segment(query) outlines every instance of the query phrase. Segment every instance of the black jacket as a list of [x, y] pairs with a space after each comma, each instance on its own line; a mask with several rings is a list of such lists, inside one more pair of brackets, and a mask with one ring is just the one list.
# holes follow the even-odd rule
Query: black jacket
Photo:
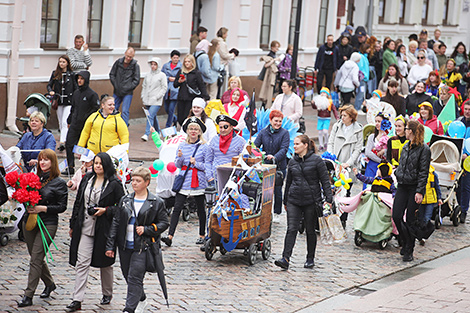
[[85, 81], [84, 85], [80, 86], [73, 94], [72, 99], [72, 104], [71, 111], [67, 120], [67, 122], [70, 126], [70, 128], [73, 128], [81, 132], [82, 129], [86, 120], [92, 113], [97, 111], [100, 105], [98, 94], [89, 87], [90, 73], [87, 71], [82, 71], [75, 75], [75, 79], [77, 80], [79, 76], [83, 77]]
[[354, 49], [350, 44], [344, 45], [340, 44], [338, 45], [337, 45], [339, 53], [338, 54], [337, 65], [337, 69], [339, 69], [344, 63], [345, 62], [344, 57], [348, 57], [347, 58], [348, 61], [350, 59], [351, 55], [354, 51]]
[[419, 108], [418, 105], [426, 101], [432, 104], [433, 102], [432, 98], [428, 95], [424, 93], [419, 94], [415, 92], [407, 96], [405, 100], [406, 112], [406, 114], [411, 115], [415, 112], [419, 112]]
[[[111, 225], [114, 213], [118, 208], [117, 206], [124, 195], [124, 191], [121, 181], [115, 176], [110, 178], [106, 187], [101, 194], [98, 207], [107, 207], [106, 213], [96, 218], [94, 242], [91, 262], [91, 266], [96, 267], [106, 267], [114, 264], [114, 258], [105, 257], [105, 249], [109, 234], [110, 225]], [[90, 181], [93, 177], [93, 173], [89, 172], [83, 177], [76, 197], [70, 222], [70, 227], [73, 231], [71, 241], [69, 253], [69, 262], [72, 266], [76, 265], [79, 244], [82, 232], [83, 222], [85, 217], [90, 218], [87, 212], [87, 199], [85, 199], [85, 189]]]
[[[160, 243], [160, 235], [169, 227], [168, 217], [164, 202], [161, 198], [154, 195], [148, 191], [147, 199], [142, 206], [138, 214], [134, 229], [134, 251], [142, 251], [145, 247], [144, 241], [150, 243], [153, 237], [156, 242]], [[106, 251], [114, 251], [116, 246], [118, 246], [122, 249], [125, 249], [127, 226], [128, 222], [132, 216], [134, 211], [134, 200], [135, 192], [122, 198], [118, 207], [114, 215], [106, 247]], [[136, 226], [145, 226], [144, 232], [142, 236], [137, 235], [136, 230]]]
[[408, 185], [412, 185], [416, 186], [416, 193], [421, 193], [424, 197], [426, 190], [426, 186], [429, 174], [429, 169], [431, 157], [430, 149], [425, 143], [419, 146], [413, 145], [410, 146], [410, 141], [404, 145], [401, 153], [399, 165], [395, 172], [398, 184]]
[[296, 154], [289, 162], [288, 166], [284, 200], [284, 204], [291, 203], [298, 206], [321, 205], [322, 201], [322, 193], [326, 197], [326, 202], [331, 203], [333, 199], [329, 177], [325, 163], [320, 156], [316, 155], [313, 151], [310, 151], [302, 158]]
[[192, 101], [198, 95], [191, 94], [188, 89], [188, 84], [193, 89], [198, 89], [202, 94], [198, 96], [208, 100], [210, 98], [207, 92], [205, 83], [203, 81], [201, 73], [198, 69], [194, 69], [188, 73], [183, 73], [186, 77], [185, 81], [181, 83], [178, 82], [179, 78], [182, 73], [180, 69], [176, 76], [174, 83], [174, 87], [179, 89], [177, 100]]
[[[38, 205], [45, 205], [47, 208], [47, 212], [38, 213], [40, 217], [45, 225], [58, 225], [58, 214], [64, 212], [67, 208], [68, 189], [65, 181], [58, 176], [50, 181], [39, 190], [39, 194], [41, 195], [41, 199], [38, 203]], [[42, 183], [46, 181], [49, 177], [49, 172], [40, 177]], [[29, 214], [26, 211], [25, 216], [25, 222], [27, 219]]]
[[133, 59], [127, 67], [124, 67], [124, 62], [125, 56], [115, 61], [109, 75], [111, 82], [114, 88], [114, 92], [117, 96], [122, 97], [126, 95], [132, 95], [135, 88], [139, 85], [140, 81], [140, 68], [138, 64], [137, 65], [137, 60]]
[[[62, 79], [54, 79], [55, 71], [53, 71], [50, 78], [47, 88], [48, 92], [55, 91], [55, 96], [58, 100], [58, 105], [72, 105], [72, 97], [74, 92], [78, 87], [74, 72], [68, 71], [64, 73]], [[64, 84], [62, 83], [64, 79]]]

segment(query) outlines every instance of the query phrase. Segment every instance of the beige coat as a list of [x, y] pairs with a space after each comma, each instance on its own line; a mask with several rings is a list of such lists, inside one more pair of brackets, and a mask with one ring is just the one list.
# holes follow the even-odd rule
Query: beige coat
[[275, 109], [281, 111], [287, 118], [291, 119], [294, 123], [298, 123], [300, 118], [303, 113], [303, 104], [301, 99], [296, 93], [292, 93], [288, 100], [282, 105], [284, 94], [277, 95], [271, 108], [273, 110]]
[[220, 61], [223, 66], [227, 65], [229, 61], [233, 60], [235, 56], [234, 54], [230, 53], [226, 42], [225, 42], [223, 38], [219, 37], [217, 37], [219, 43], [217, 51], [219, 53], [220, 57]]
[[[277, 65], [273, 61], [272, 65], [267, 68], [266, 69], [265, 77], [264, 78], [259, 95], [259, 97], [262, 101], [266, 103], [266, 108], [270, 108], [272, 103], [273, 90], [276, 82], [276, 75], [278, 71]], [[269, 56], [262, 56], [259, 61], [263, 61], [265, 64], [273, 60], [273, 58]]]
[[363, 143], [363, 126], [359, 123], [357, 121], [353, 123], [353, 134], [347, 141], [345, 135], [343, 132], [343, 123], [341, 120], [333, 125], [329, 138], [327, 151], [336, 155], [339, 162], [348, 164], [352, 167], [357, 167], [359, 163], [358, 161], [362, 149]]

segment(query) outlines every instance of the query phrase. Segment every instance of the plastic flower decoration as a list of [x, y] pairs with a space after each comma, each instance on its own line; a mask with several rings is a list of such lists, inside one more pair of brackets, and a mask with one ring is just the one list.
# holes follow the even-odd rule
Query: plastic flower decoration
[[383, 131], [387, 131], [391, 129], [392, 127], [392, 126], [391, 122], [387, 119], [383, 119], [381, 123], [381, 125], [380, 129]]

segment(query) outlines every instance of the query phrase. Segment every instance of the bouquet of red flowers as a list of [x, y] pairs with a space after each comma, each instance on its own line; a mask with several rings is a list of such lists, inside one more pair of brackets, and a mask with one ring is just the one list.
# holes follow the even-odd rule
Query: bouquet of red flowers
[[14, 188], [15, 188], [15, 192], [13, 193], [12, 198], [18, 202], [27, 206], [34, 207], [41, 199], [41, 197], [38, 190], [41, 188], [41, 183], [39, 178], [36, 174], [32, 173], [26, 173], [18, 174], [16, 171], [6, 174], [5, 179], [8, 184]]

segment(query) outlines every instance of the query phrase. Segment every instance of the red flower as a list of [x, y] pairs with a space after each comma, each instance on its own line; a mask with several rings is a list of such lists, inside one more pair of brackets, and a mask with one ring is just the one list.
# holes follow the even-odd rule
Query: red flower
[[22, 189], [35, 190], [40, 189], [41, 187], [40, 179], [39, 178], [36, 174], [32, 173], [25, 173], [20, 175], [20, 186]]
[[41, 196], [38, 191], [34, 190], [29, 192], [29, 204], [30, 206], [34, 206], [41, 200]]
[[29, 192], [25, 189], [18, 189], [13, 193], [12, 198], [14, 199], [20, 203], [24, 203], [29, 201]]
[[19, 179], [19, 175], [18, 172], [14, 171], [15, 172], [11, 172], [5, 175], [5, 179], [8, 184], [16, 189], [20, 188], [19, 187], [18, 183], [17, 185]]

